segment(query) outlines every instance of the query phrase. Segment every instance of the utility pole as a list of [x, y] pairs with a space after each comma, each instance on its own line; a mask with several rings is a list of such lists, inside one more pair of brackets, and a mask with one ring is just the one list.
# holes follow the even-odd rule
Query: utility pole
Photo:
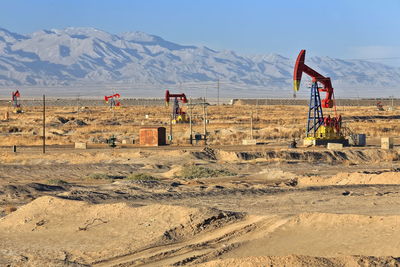
[[207, 121], [206, 108], [206, 104], [204, 101], [203, 106], [203, 110], [204, 126], [204, 144], [206, 147], [207, 143], [207, 125], [206, 127]]
[[391, 100], [391, 110], [394, 110], [394, 97], [392, 94], [391, 98], [392, 102]]
[[46, 143], [45, 128], [45, 95], [43, 95], [43, 148], [42, 146], [43, 150], [43, 153], [47, 152], [44, 150], [46, 150], [45, 147]]
[[259, 100], [257, 97], [256, 102], [256, 121], [260, 120], [259, 119], [258, 112], [259, 104]]
[[190, 130], [190, 134], [189, 141], [192, 146], [193, 143], [193, 137], [192, 132], [193, 134], [192, 127], [192, 112], [193, 108], [192, 101], [190, 98], [189, 103], [189, 108], [190, 112], [189, 116]]
[[253, 111], [251, 111], [250, 118], [250, 139], [253, 139]]
[[219, 100], [220, 92], [219, 94], [220, 87], [220, 83], [218, 78], [217, 83], [217, 104], [219, 107]]
[[170, 114], [170, 133], [169, 137], [170, 141], [169, 139], [170, 143], [170, 145], [171, 145], [173, 141], [172, 142], [173, 138], [173, 134], [172, 129], [173, 131], [172, 126], [172, 122], [173, 118], [172, 120], [172, 114]]
[[77, 113], [79, 117], [80, 103], [80, 93], [78, 93], [77, 100]]

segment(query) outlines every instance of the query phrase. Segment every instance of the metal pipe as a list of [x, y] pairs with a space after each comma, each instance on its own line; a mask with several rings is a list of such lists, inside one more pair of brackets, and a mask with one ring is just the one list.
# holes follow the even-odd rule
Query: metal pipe
[[45, 95], [43, 95], [43, 153], [47, 152], [46, 151], [45, 147], [46, 143], [45, 128], [45, 115], [46, 117], [45, 110]]

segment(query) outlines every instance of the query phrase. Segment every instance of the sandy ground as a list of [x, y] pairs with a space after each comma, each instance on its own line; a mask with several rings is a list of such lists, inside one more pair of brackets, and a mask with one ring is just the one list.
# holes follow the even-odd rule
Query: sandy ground
[[[156, 149], [131, 146], [113, 149], [101, 145], [87, 150], [76, 150], [68, 146], [49, 146], [46, 155], [41, 153], [40, 147], [28, 146], [19, 148], [18, 153], [12, 153], [8, 147], [0, 147], [0, 266], [173, 266], [188, 265], [211, 266], [400, 266], [400, 188], [400, 153], [397, 146], [392, 150], [382, 150], [373, 145], [363, 148], [345, 148], [339, 151], [316, 148], [287, 149], [286, 141], [267, 139], [267, 144], [258, 146], [222, 145], [216, 142], [207, 148], [200, 146], [174, 146]], [[80, 134], [75, 133], [70, 138], [78, 138]], [[187, 176], [188, 169], [195, 177]]]

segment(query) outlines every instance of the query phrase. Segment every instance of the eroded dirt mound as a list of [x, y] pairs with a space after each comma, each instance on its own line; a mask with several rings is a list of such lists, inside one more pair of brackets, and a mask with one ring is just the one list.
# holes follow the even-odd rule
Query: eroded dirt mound
[[[335, 150], [317, 149], [308, 150], [296, 149], [267, 149], [264, 151], [245, 151], [241, 152], [231, 151], [225, 151], [222, 149], [215, 149], [207, 148], [202, 151], [196, 152], [191, 152], [192, 156], [197, 159], [210, 160], [218, 160], [222, 162], [257, 160], [262, 160], [278, 162], [286, 161], [309, 162], [341, 163], [356, 163], [369, 162], [373, 163], [385, 161], [396, 161], [400, 160], [400, 155], [398, 150], [363, 149], [346, 149], [334, 151]], [[260, 150], [261, 146], [257, 149]]]
[[384, 257], [350, 256], [336, 257], [330, 258], [293, 255], [287, 256], [252, 257], [240, 258], [234, 258], [221, 260], [217, 260], [202, 264], [196, 266], [209, 267], [225, 267], [238, 266], [247, 267], [270, 266], [291, 266], [295, 267], [306, 266], [324, 267], [345, 266], [400, 266], [400, 260], [392, 257]]
[[42, 262], [53, 262], [61, 265], [65, 263], [90, 264], [94, 262], [127, 254], [147, 248], [172, 243], [190, 238], [197, 234], [243, 218], [243, 214], [203, 208], [193, 208], [163, 205], [155, 205], [136, 207], [131, 207], [124, 203], [93, 205], [84, 202], [67, 200], [48, 196], [36, 199], [0, 220], [0, 263], [13, 263], [25, 261], [34, 265]]
[[385, 150], [369, 149], [358, 150], [352, 149], [338, 151], [324, 150], [312, 150], [287, 149], [283, 150], [270, 150], [263, 152], [234, 152], [239, 159], [244, 160], [265, 159], [271, 161], [297, 161], [314, 162], [337, 163], [347, 162], [354, 163], [369, 162], [396, 161], [400, 159], [399, 151], [395, 150], [389, 151]]
[[298, 179], [298, 186], [316, 186], [339, 185], [343, 185], [366, 184], [400, 184], [400, 172], [395, 171], [393, 172], [370, 173], [366, 172], [360, 173], [361, 172], [351, 173], [339, 173], [336, 175], [329, 178], [319, 177], [303, 177]]

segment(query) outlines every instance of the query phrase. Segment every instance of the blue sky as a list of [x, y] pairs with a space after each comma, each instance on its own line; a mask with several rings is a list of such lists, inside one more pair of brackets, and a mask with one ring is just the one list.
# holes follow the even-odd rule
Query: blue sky
[[160, 36], [167, 40], [182, 44], [204, 45], [217, 50], [227, 49], [236, 51], [241, 54], [255, 54], [278, 53], [292, 58], [303, 48], [307, 49], [309, 55], [327, 56], [346, 59], [371, 58], [379, 58], [381, 62], [389, 64], [400, 64], [400, 0], [394, 0], [346, 0], [325, 1], [307, 0], [278, 1], [258, 0], [116, 0], [3, 0], [0, 11], [0, 26], [14, 32], [27, 33], [43, 29], [83, 26], [95, 27], [113, 33], [119, 33], [129, 31], [142, 31]]

